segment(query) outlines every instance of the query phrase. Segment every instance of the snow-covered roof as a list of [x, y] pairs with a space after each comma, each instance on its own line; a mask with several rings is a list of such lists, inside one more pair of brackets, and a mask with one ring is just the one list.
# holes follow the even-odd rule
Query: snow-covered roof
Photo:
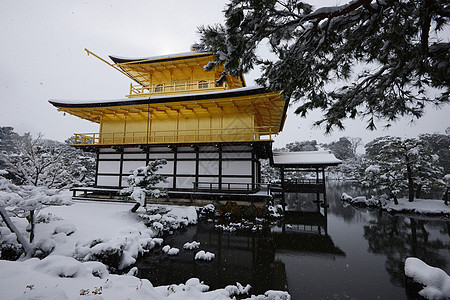
[[245, 87], [227, 90], [223, 90], [210, 92], [189, 94], [168, 95], [154, 96], [138, 98], [109, 99], [97, 100], [92, 99], [88, 100], [72, 100], [52, 99], [48, 101], [56, 107], [82, 107], [105, 106], [133, 105], [136, 104], [159, 103], [178, 101], [187, 101], [191, 100], [219, 98], [225, 97], [238, 96], [241, 94], [256, 94], [269, 92], [260, 86], [254, 86], [252, 87]]
[[299, 167], [312, 167], [333, 166], [343, 163], [338, 159], [329, 151], [303, 151], [301, 152], [273, 152], [273, 160], [274, 166]]
[[157, 56], [138, 58], [134, 58], [124, 57], [112, 55], [109, 56], [112, 61], [117, 64], [120, 63], [139, 63], [156, 61], [165, 60], [169, 60], [173, 59], [182, 58], [201, 56], [207, 56], [212, 55], [212, 53], [206, 52], [188, 51], [190, 52], [186, 52], [164, 55]]

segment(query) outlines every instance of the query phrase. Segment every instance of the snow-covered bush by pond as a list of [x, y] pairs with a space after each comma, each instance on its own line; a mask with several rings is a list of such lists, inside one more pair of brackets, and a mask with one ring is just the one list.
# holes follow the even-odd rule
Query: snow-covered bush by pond
[[198, 209], [198, 213], [199, 217], [204, 218], [211, 218], [219, 214], [218, 213], [216, 210], [214, 205], [212, 204], [208, 204]]
[[450, 276], [445, 272], [441, 269], [427, 265], [426, 263], [419, 259], [414, 257], [408, 257], [405, 262], [405, 275], [423, 286], [423, 289], [418, 293], [423, 297], [427, 299], [450, 299]]
[[195, 260], [203, 260], [210, 261], [215, 258], [215, 254], [210, 252], [205, 252], [204, 250], [200, 250], [200, 251], [196, 253], [195, 258]]
[[180, 250], [177, 248], [173, 247], [173, 248], [168, 245], [167, 245], [162, 248], [162, 249], [165, 254], [166, 252], [166, 254], [171, 256], [178, 255], [178, 254]]
[[364, 196], [351, 197], [351, 196], [345, 193], [343, 193], [341, 197], [341, 200], [345, 202], [349, 202], [350, 203], [357, 206], [370, 207], [376, 207], [381, 205], [380, 202], [379, 198], [372, 196], [368, 199]]
[[135, 263], [138, 256], [149, 251], [162, 243], [162, 239], [156, 238], [152, 238], [155, 234], [153, 230], [149, 229], [145, 231], [137, 231], [131, 232], [123, 236], [112, 239], [98, 239], [89, 241], [82, 243], [77, 243], [74, 254], [75, 258], [81, 261], [99, 261], [104, 263], [113, 269], [121, 270]]
[[191, 242], [187, 242], [183, 245], [183, 249], [190, 250], [198, 249], [200, 245], [200, 242], [193, 241]]
[[282, 205], [275, 205], [273, 206], [271, 205], [267, 207], [267, 216], [273, 218], [282, 218], [284, 214], [283, 213], [283, 209]]

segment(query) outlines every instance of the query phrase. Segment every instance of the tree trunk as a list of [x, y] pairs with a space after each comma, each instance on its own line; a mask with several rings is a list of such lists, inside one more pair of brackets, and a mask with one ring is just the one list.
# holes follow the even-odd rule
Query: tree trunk
[[135, 205], [131, 210], [131, 212], [135, 213], [140, 206], [140, 203], [136, 203]]
[[0, 214], [2, 218], [7, 226], [11, 231], [11, 232], [15, 233], [18, 241], [22, 246], [24, 251], [27, 258], [31, 257], [33, 253], [33, 249], [31, 246], [14, 224], [9, 217], [6, 211], [3, 207], [0, 207]]
[[414, 182], [413, 180], [411, 167], [409, 158], [406, 154], [406, 158], [407, 176], [408, 182], [409, 198], [409, 202], [413, 202], [414, 200]]
[[420, 198], [422, 186], [422, 184], [418, 184], [416, 189], [415, 196], [416, 199]]
[[27, 218], [30, 225], [30, 237], [29, 242], [32, 243], [34, 239], [35, 220], [34, 215], [35, 211], [33, 210], [32, 209], [29, 213], [29, 216]]

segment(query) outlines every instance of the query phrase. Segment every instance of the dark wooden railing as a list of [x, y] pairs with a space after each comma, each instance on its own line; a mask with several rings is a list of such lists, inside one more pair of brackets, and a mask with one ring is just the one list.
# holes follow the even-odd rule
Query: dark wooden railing
[[207, 182], [193, 182], [193, 189], [196, 191], [205, 191], [213, 193], [215, 192], [228, 193], [239, 192], [243, 192], [248, 194], [257, 192], [261, 190], [263, 186], [266, 186], [267, 194], [268, 196], [270, 193], [270, 184], [256, 183], [229, 183]]

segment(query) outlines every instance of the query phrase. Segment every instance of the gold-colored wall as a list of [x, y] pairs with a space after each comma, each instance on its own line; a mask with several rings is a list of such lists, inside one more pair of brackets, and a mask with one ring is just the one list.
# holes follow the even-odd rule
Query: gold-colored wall
[[149, 122], [147, 124], [147, 118], [128, 116], [122, 119], [106, 119], [101, 121], [101, 138], [103, 143], [143, 143], [147, 142], [147, 127], [149, 131], [148, 137], [150, 142], [168, 143], [173, 142], [190, 142], [194, 141], [203, 142], [232, 141], [238, 136], [242, 140], [253, 136], [254, 130], [254, 118], [252, 114], [244, 113], [235, 113], [233, 114], [213, 115], [209, 117], [196, 117], [188, 118], [184, 117], [176, 118], [163, 118], [150, 114]]

